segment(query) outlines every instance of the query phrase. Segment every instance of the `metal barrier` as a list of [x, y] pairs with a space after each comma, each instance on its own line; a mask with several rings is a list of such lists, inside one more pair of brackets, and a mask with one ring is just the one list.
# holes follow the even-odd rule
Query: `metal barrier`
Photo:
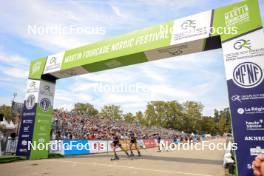
[[13, 139], [12, 138], [8, 138], [5, 151], [5, 154], [15, 154], [16, 152], [17, 145], [18, 139], [17, 138]]

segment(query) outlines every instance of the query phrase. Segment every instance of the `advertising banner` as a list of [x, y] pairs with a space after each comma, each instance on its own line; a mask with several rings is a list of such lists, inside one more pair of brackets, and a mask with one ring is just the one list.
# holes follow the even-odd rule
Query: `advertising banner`
[[137, 139], [138, 145], [140, 148], [145, 148], [144, 141], [142, 139], [139, 139], [138, 141]]
[[[226, 32], [223, 32], [219, 33], [216, 31], [214, 35], [221, 35], [221, 40], [224, 41], [231, 39], [237, 36], [248, 32], [253, 30], [262, 28], [262, 22], [261, 18], [258, 4], [258, 0], [247, 0], [249, 1], [244, 1], [240, 2], [227, 6], [218, 8], [214, 10], [214, 14], [213, 23], [214, 29], [225, 28]], [[232, 33], [227, 31], [231, 28], [236, 29], [237, 33], [232, 30]]]
[[155, 140], [144, 140], [143, 139], [145, 148], [152, 148], [156, 147], [156, 143]]
[[[103, 140], [54, 140], [49, 142], [51, 143], [49, 151], [51, 153], [56, 153], [64, 155], [74, 155], [83, 154], [98, 153], [113, 152], [113, 150], [112, 141], [108, 140], [109, 141]], [[152, 148], [158, 146], [157, 142], [154, 140], [144, 140], [140, 139], [136, 141], [139, 148]], [[120, 140], [120, 143], [125, 150], [130, 150], [129, 147], [130, 141], [128, 140]], [[167, 139], [163, 140], [163, 139], [160, 141], [168, 142], [169, 145], [172, 141]], [[115, 150], [118, 151], [122, 151], [119, 147]], [[131, 150], [135, 150], [135, 146], [133, 145]]]
[[173, 24], [173, 29], [171, 41], [170, 43], [171, 45], [193, 41], [200, 39], [208, 38], [210, 34], [211, 19], [212, 11], [210, 10], [205, 12], [204, 12], [190, 16], [175, 20]]
[[225, 42], [222, 44], [223, 48], [227, 82], [229, 93], [230, 103], [230, 107], [232, 115], [232, 121], [234, 140], [237, 144], [238, 148], [236, 151], [236, 155], [238, 170], [240, 176], [253, 176], [251, 164], [257, 155], [264, 155], [264, 80], [264, 38], [262, 30], [257, 30], [241, 36]]
[[17, 146], [16, 155], [19, 156], [24, 156], [28, 159], [29, 159], [30, 153], [29, 142], [31, 142], [33, 134], [34, 124], [35, 110], [36, 104], [32, 109], [28, 110], [24, 107], [22, 112], [20, 128], [19, 133], [19, 138]]
[[64, 155], [64, 153], [63, 140], [54, 140], [50, 141], [50, 144], [49, 153], [59, 154]]
[[[50, 140], [51, 126], [52, 120], [53, 106], [53, 102], [55, 91], [55, 84], [53, 83], [41, 80], [38, 95], [38, 104], [37, 102], [34, 130], [34, 132], [32, 142], [33, 145], [37, 146], [37, 148], [31, 151], [30, 159], [34, 159], [47, 158], [48, 154], [48, 149], [46, 146], [47, 142], [48, 144]], [[43, 149], [43, 144], [45, 147], [45, 149]], [[39, 147], [41, 146], [42, 148]]]
[[89, 140], [90, 145], [91, 149], [91, 151], [90, 149], [91, 153], [100, 153], [107, 152], [108, 150], [108, 143], [107, 141], [97, 140]]
[[63, 141], [64, 149], [64, 155], [72, 155], [87, 154], [91, 153], [90, 145], [88, 140], [65, 140]]
[[[238, 172], [240, 176], [253, 176], [251, 164], [254, 159], [257, 155], [264, 154], [264, 133], [263, 129], [264, 111], [264, 41], [261, 18], [258, 4], [258, 0], [247, 0], [224, 7], [219, 8], [169, 22], [156, 26], [141, 30], [117, 37], [76, 48], [33, 61], [30, 66], [30, 71], [29, 78], [36, 79], [41, 79], [42, 76], [51, 76], [45, 74], [50, 74], [59, 78], [120, 67], [189, 53], [218, 48], [222, 45], [224, 58], [230, 106], [231, 111], [234, 142], [238, 144], [238, 149], [236, 153]], [[48, 150], [40, 151], [36, 150], [29, 152], [27, 148], [28, 141], [31, 141], [43, 144], [49, 142], [55, 84], [42, 81], [29, 80], [23, 109], [21, 125], [17, 150], [17, 155], [30, 157], [32, 159], [47, 158], [48, 154]], [[92, 149], [76, 150], [77, 145], [74, 149], [67, 149], [66, 154], [84, 154], [95, 152], [112, 151], [111, 141], [103, 142], [97, 141], [92, 144]], [[158, 146], [155, 140], [143, 140], [144, 147], [149, 148]], [[121, 141], [125, 148], [129, 149], [129, 141]], [[87, 140], [74, 141], [77, 143], [89, 144]], [[213, 43], [217, 43], [216, 47], [208, 46]], [[64, 141], [65, 145], [73, 141]], [[224, 32], [224, 31], [231, 28], [231, 32]], [[216, 29], [221, 29], [221, 33]]]
[[32, 141], [34, 126], [35, 118], [36, 113], [35, 115], [37, 104], [38, 96], [38, 92], [40, 85], [40, 81], [34, 80], [28, 80], [27, 85], [26, 95], [22, 112], [21, 117], [20, 127], [19, 131], [19, 135], [16, 153], [17, 156], [25, 156], [28, 160], [30, 156], [30, 148], [28, 143]]

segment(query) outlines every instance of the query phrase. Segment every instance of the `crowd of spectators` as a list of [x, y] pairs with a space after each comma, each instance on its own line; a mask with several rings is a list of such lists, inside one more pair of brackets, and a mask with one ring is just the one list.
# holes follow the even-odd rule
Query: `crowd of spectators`
[[57, 110], [53, 113], [54, 118], [52, 129], [52, 139], [85, 139], [94, 140], [98, 139], [103, 140], [107, 140], [111, 139], [113, 131], [118, 132], [123, 139], [129, 138], [129, 132], [132, 131], [136, 134], [138, 139], [154, 139], [158, 134], [162, 138], [170, 138], [180, 133], [176, 131], [171, 129], [166, 129], [158, 127], [143, 127], [140, 123], [136, 122], [132, 123], [128, 123], [123, 120], [117, 120], [115, 121], [103, 118], [98, 115], [94, 116], [90, 116], [84, 113], [68, 112], [61, 110]]

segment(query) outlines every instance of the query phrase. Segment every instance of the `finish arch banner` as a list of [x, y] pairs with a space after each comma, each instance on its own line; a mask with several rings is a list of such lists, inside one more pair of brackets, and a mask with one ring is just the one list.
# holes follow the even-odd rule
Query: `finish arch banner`
[[[133, 32], [106, 40], [56, 53], [49, 56], [37, 59], [31, 62], [29, 73], [29, 77], [23, 111], [17, 151], [17, 156], [25, 156], [29, 159], [48, 158], [48, 151], [33, 150], [27, 145], [30, 143], [45, 144], [50, 142], [50, 135], [55, 85], [57, 79], [100, 71], [171, 57], [214, 49], [223, 48], [223, 57], [224, 61], [232, 120], [232, 125], [234, 141], [237, 145], [236, 155], [238, 174], [242, 176], [248, 176], [253, 175], [251, 165], [252, 162], [257, 155], [264, 154], [264, 132], [263, 128], [264, 112], [264, 43], [263, 28], [259, 9], [258, 0], [246, 0], [237, 3], [204, 12], [179, 19], [173, 20], [159, 25]], [[103, 144], [99, 144], [99, 148], [92, 148], [92, 152], [101, 149]], [[145, 147], [152, 144], [144, 143]]]

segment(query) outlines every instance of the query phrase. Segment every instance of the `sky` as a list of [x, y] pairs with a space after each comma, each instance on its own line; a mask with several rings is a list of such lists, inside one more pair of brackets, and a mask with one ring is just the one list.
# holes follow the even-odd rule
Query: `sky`
[[[113, 0], [100, 1], [96, 0], [77, 0], [73, 1], [67, 0], [55, 0], [39, 1], [19, 0], [7, 1], [1, 0], [0, 14], [0, 104], [10, 105], [13, 93], [17, 93], [16, 101], [22, 102], [25, 96], [26, 83], [29, 65], [32, 60], [97, 41], [123, 34], [147, 27], [163, 23], [167, 21], [187, 16], [233, 3], [239, 0], [200, 0], [198, 4], [196, 0], [125, 0], [121, 1]], [[176, 100], [182, 102], [189, 100], [199, 101], [205, 106], [203, 115], [212, 115], [214, 109], [221, 109], [228, 106], [227, 91], [222, 54], [222, 49], [171, 58], [135, 65], [89, 74], [58, 80], [56, 86], [54, 108], [60, 108], [71, 109], [76, 102], [88, 102], [100, 109], [103, 105], [110, 104], [120, 105], [124, 112], [135, 112], [139, 110], [144, 112], [147, 102], [154, 100]], [[264, 12], [264, 0], [259, 0], [261, 12]], [[264, 13], [261, 13], [262, 19], [264, 19]], [[75, 29], [87, 29], [85, 31]], [[64, 33], [61, 29], [65, 29]]]

